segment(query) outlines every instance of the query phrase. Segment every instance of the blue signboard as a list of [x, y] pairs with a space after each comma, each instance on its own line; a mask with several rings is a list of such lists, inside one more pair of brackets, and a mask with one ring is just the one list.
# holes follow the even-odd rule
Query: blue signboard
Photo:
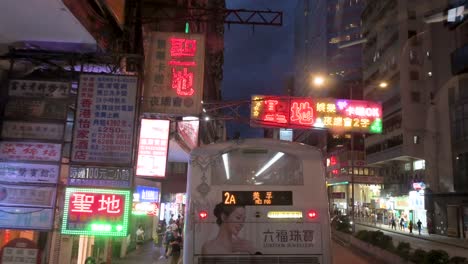
[[136, 202], [159, 202], [159, 199], [160, 189], [155, 187], [141, 186], [136, 186], [136, 192], [134, 193], [134, 197], [133, 201]]

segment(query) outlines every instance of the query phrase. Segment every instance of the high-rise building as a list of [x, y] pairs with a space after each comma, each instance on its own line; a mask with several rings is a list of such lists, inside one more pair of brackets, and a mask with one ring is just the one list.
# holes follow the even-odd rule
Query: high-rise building
[[[466, 1], [455, 1], [435, 0], [429, 1], [384, 0], [380, 1], [367, 1], [362, 17], [363, 25], [363, 34], [366, 40], [363, 52], [363, 60], [364, 98], [368, 100], [381, 101], [383, 105], [383, 134], [368, 136], [365, 141], [367, 162], [379, 166], [381, 174], [385, 177], [385, 185], [380, 198], [380, 204], [385, 204], [387, 213], [414, 221], [421, 220], [429, 232], [458, 237], [466, 236], [467, 224], [460, 225], [462, 217], [468, 214], [468, 208], [462, 204], [467, 198], [466, 194], [468, 179], [466, 171], [466, 131], [464, 123], [465, 90], [468, 67], [466, 53], [468, 42], [467, 34], [468, 24], [463, 21], [463, 17], [451, 16], [451, 9], [464, 7]], [[377, 84], [384, 81], [389, 85], [384, 89]]]

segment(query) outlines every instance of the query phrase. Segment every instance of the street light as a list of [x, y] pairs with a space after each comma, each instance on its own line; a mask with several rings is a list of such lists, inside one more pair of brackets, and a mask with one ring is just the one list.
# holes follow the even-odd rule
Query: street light
[[313, 77], [313, 82], [314, 86], [318, 87], [323, 86], [325, 82], [325, 78], [322, 76], [318, 75]]
[[388, 87], [388, 83], [384, 81], [383, 81], [379, 83], [379, 87], [381, 88], [385, 88]]

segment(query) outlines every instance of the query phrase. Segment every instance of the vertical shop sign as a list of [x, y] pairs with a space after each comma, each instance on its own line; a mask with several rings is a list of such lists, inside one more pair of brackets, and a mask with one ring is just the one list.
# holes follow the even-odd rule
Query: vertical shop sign
[[72, 161], [77, 162], [81, 162], [123, 164], [131, 164], [136, 93], [137, 87], [137, 78], [132, 76], [100, 75], [82, 74], [80, 78], [79, 91], [72, 154]]
[[165, 177], [166, 165], [169, 140], [169, 132], [170, 120], [158, 120], [142, 119], [138, 152], [138, 157], [136, 174], [137, 176], [160, 177]]
[[150, 36], [150, 41], [147, 53], [149, 58], [145, 67], [146, 76], [144, 86], [144, 99], [142, 107], [143, 112], [164, 113], [183, 115], [198, 115], [201, 110], [201, 103], [203, 92], [203, 88], [205, 45], [204, 35], [196, 34], [170, 33], [162, 32], [152, 32]]

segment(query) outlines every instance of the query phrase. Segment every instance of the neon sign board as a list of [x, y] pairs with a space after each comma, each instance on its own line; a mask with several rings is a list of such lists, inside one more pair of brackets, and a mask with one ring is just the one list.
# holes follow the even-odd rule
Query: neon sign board
[[67, 188], [65, 193], [64, 214], [62, 226], [62, 234], [66, 234], [108, 236], [115, 236], [119, 237], [127, 235], [129, 216], [130, 210], [131, 194], [129, 190], [90, 189], [88, 188]]
[[292, 97], [270, 96], [256, 95], [252, 96], [251, 107], [251, 126], [283, 127], [286, 128], [319, 128], [328, 129], [337, 132], [353, 132], [372, 133], [377, 134], [382, 133], [382, 108], [380, 103], [368, 101], [327, 98], [308, 98]]

